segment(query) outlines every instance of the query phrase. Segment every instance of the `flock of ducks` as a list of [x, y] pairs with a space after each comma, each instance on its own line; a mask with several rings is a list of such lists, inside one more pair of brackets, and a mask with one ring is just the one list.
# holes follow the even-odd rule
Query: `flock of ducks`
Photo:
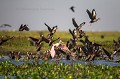
[[[32, 45], [36, 47], [36, 51], [38, 52], [40, 52], [42, 47], [43, 47], [43, 43], [47, 43], [49, 47], [50, 45], [51, 47], [52, 48], [44, 52], [43, 59], [47, 60], [52, 58], [63, 59], [61, 58], [66, 58], [68, 60], [81, 60], [90, 61], [95, 60], [95, 58], [103, 59], [114, 60], [114, 58], [113, 56], [118, 52], [120, 52], [120, 39], [117, 41], [113, 40], [113, 41], [115, 44], [116, 48], [113, 52], [113, 53], [108, 52], [105, 48], [103, 48], [104, 45], [96, 43], [94, 39], [94, 41], [90, 41], [89, 38], [81, 28], [86, 24], [86, 22], [78, 23], [76, 22], [75, 18], [72, 18], [72, 22], [74, 26], [74, 28], [73, 30], [69, 29], [69, 33], [70, 33], [72, 37], [68, 40], [67, 39], [67, 43], [65, 45], [60, 39], [60, 37], [56, 38], [55, 40], [54, 35], [55, 34], [58, 28], [58, 26], [55, 26], [51, 27], [46, 23], [43, 24], [47, 27], [47, 28], [49, 32], [47, 35], [47, 36], [42, 35], [41, 34], [39, 38], [35, 38], [31, 36], [30, 35], [29, 40], [32, 44]], [[100, 18], [95, 17], [97, 16], [95, 9], [91, 10], [93, 11], [91, 12], [87, 9], [86, 11], [90, 19], [90, 22], [88, 23], [93, 23], [98, 21]], [[16, 56], [19, 60], [21, 58], [20, 53], [19, 51], [17, 54], [17, 56], [14, 52], [10, 51], [9, 54], [10, 58], [15, 59]], [[40, 53], [38, 53], [37, 55], [33, 56], [31, 52], [29, 55], [28, 51], [25, 56], [29, 59], [34, 58], [38, 58], [39, 60], [40, 56], [41, 58]], [[29, 31], [28, 25], [24, 24], [26, 25], [21, 24], [19, 31], [25, 31], [23, 30]], [[0, 45], [1, 45], [8, 40], [12, 39], [13, 37], [5, 39], [1, 38], [0, 41]], [[69, 8], [74, 12], [75, 12], [74, 8], [76, 8], [73, 6]], [[58, 40], [61, 42], [54, 44], [53, 43]], [[104, 36], [101, 36], [101, 38], [104, 38]], [[120, 61], [120, 59], [116, 60], [119, 61]], [[54, 51], [54, 56], [53, 54]]]

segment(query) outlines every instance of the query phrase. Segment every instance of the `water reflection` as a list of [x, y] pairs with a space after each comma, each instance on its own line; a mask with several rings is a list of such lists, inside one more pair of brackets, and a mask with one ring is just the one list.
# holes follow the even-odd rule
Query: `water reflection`
[[[67, 60], [64, 58], [60, 60], [58, 59], [54, 59], [48, 60], [49, 63], [58, 62], [59, 63], [72, 64], [78, 64], [87, 65], [91, 64], [98, 65], [102, 65], [115, 66], [120, 66], [120, 63], [114, 62], [114, 61], [100, 60], [88, 61], [74, 60]], [[46, 62], [45, 61], [41, 59], [37, 60], [30, 59], [27, 61], [23, 61], [22, 57], [19, 61], [15, 60], [9, 58], [11, 57], [6, 56], [2, 56], [4, 57], [0, 58], [0, 62], [8, 60], [6, 61], [8, 61], [17, 66], [23, 64], [36, 62], [37, 64], [41, 64], [42, 62]], [[115, 60], [119, 58], [120, 58], [120, 56], [114, 56], [114, 58]], [[0, 79], [1, 79], [1, 78], [0, 77]]]

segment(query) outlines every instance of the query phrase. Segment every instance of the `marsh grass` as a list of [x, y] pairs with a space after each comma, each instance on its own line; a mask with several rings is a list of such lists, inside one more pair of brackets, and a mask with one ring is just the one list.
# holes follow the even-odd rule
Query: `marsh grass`
[[[37, 38], [39, 38], [39, 37], [42, 33], [45, 37], [46, 35], [47, 37], [48, 31], [27, 31], [29, 32], [25, 31], [20, 32], [18, 31], [0, 31], [0, 39], [3, 35], [4, 37], [8, 36], [10, 37], [14, 36], [14, 39], [10, 40], [6, 42], [2, 45], [1, 46], [3, 50], [7, 52], [8, 51], [12, 51], [10, 50], [17, 51], [21, 51], [23, 53], [29, 51], [33, 52], [34, 53], [36, 52], [36, 48], [33, 46], [31, 46], [29, 41], [28, 38], [30, 36]], [[104, 45], [104, 47], [111, 51], [114, 49], [113, 43], [113, 39], [116, 40], [117, 40], [118, 37], [120, 37], [120, 32], [86, 32], [86, 34], [89, 38], [90, 41], [94, 41], [95, 39], [95, 42], [99, 43]], [[72, 39], [72, 37], [69, 32], [56, 32], [54, 36], [54, 38], [56, 38], [60, 37], [60, 38], [66, 45], [67, 39], [68, 41], [71, 37]], [[43, 45], [41, 52], [45, 52], [44, 51], [49, 49], [52, 48], [47, 45], [49, 44], [44, 43], [44, 47]], [[99, 36], [104, 35], [104, 38], [103, 39]], [[58, 42], [57, 40], [55, 43]], [[0, 51], [2, 54], [3, 52]], [[84, 39], [83, 37], [82, 39]]]
[[[13, 77], [14, 75], [15, 79], [52, 79], [120, 79], [120, 67], [118, 66], [110, 67], [112, 66], [102, 65], [94, 65], [94, 63], [93, 63], [89, 65], [83, 65], [79, 63], [77, 64], [69, 64], [54, 62], [50, 63], [47, 61], [45, 61], [39, 64], [36, 62], [31, 63], [27, 62], [25, 63], [27, 64], [22, 64], [17, 66], [11, 63], [11, 60], [8, 61], [4, 61], [0, 62], [0, 76], [4, 76], [4, 78], [9, 79], [10, 79], [12, 75]], [[14, 39], [10, 40], [6, 42], [2, 45], [0, 47], [0, 54], [7, 54], [7, 52], [12, 50], [15, 51], [19, 51], [23, 53], [27, 52], [27, 51], [31, 52], [36, 53], [36, 48], [33, 46], [31, 46], [29, 41], [28, 38], [30, 36], [37, 38], [39, 38], [40, 34], [42, 34], [45, 36], [49, 33], [46, 31], [34, 31], [22, 32], [14, 31], [16, 32], [9, 31], [11, 32], [5, 31], [0, 31], [0, 39], [2, 36], [6, 37], [6, 35], [11, 37], [14, 36]], [[92, 41], [94, 41], [98, 43], [103, 44], [105, 48], [106, 48], [110, 51], [112, 51], [114, 48], [113, 43], [113, 39], [116, 40], [120, 37], [120, 32], [86, 32], [86, 35], [89, 36], [89, 40]], [[67, 32], [55, 32], [57, 33], [53, 36], [56, 38], [60, 37], [60, 38], [64, 43], [71, 38], [71, 35]], [[51, 47], [48, 46], [48, 44], [44, 43], [44, 45], [41, 51], [42, 52], [51, 48]], [[103, 39], [99, 36], [103, 35], [105, 36], [104, 39]], [[55, 43], [58, 42], [57, 40]], [[84, 39], [83, 37], [82, 39]]]

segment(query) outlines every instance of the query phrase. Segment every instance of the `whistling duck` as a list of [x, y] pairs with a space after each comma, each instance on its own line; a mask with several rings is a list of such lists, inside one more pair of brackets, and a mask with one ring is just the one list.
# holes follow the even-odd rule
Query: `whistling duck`
[[93, 11], [91, 13], [87, 8], [86, 12], [88, 13], [90, 19], [91, 19], [90, 23], [93, 23], [98, 21], [99, 19], [100, 21], [100, 18], [96, 18], [97, 15], [95, 9], [91, 10]]
[[74, 28], [75, 26], [77, 30], [81, 29], [84, 24], [85, 26], [85, 22], [83, 22], [79, 25], [76, 23], [75, 18], [72, 18], [72, 22], [74, 26]]
[[50, 36], [52, 36], [56, 31], [58, 26], [56, 26], [52, 27], [52, 28], [45, 23], [43, 23], [47, 26], [49, 33], [50, 31]]

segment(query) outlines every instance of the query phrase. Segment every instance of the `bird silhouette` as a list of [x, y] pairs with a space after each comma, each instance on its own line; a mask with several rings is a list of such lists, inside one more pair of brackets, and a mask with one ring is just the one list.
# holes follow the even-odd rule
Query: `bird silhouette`
[[24, 30], [23, 25], [22, 23], [20, 27], [19, 26], [19, 31], [23, 31]]
[[[30, 36], [29, 38], [34, 42], [31, 43], [35, 46], [39, 46], [39, 45], [43, 40], [42, 36], [39, 38], [35, 38]], [[30, 40], [30, 42], [31, 42], [31, 41]]]
[[93, 11], [91, 13], [87, 8], [86, 12], [88, 13], [90, 19], [91, 19], [90, 23], [98, 22], [97, 21], [101, 18], [96, 18], [97, 15], [95, 9], [91, 10]]
[[40, 51], [43, 45], [43, 43], [40, 43], [37, 47], [37, 51], [36, 49], [37, 52]]
[[11, 37], [6, 39], [2, 38], [0, 40], [0, 45], [1, 45], [11, 39], [15, 37]]
[[72, 39], [71, 39], [67, 41], [66, 46], [69, 48], [67, 49], [71, 49], [75, 47], [77, 43], [76, 40]]
[[75, 41], [76, 39], [76, 35], [75, 37], [76, 34], [74, 33], [76, 33], [74, 29], [73, 32], [70, 28], [69, 31], [72, 36]]
[[29, 30], [28, 25], [25, 24], [24, 26], [24, 30], [29, 31], [30, 29]]
[[102, 48], [104, 52], [108, 57], [109, 59], [113, 59], [111, 56], [110, 51], [109, 53], [106, 49]]
[[75, 18], [72, 18], [72, 21], [73, 25], [77, 28], [75, 29], [79, 29], [77, 30], [81, 29], [84, 24], [85, 26], [85, 22], [83, 22], [79, 25], [76, 23]]
[[74, 8], [76, 7], [72, 6], [71, 5], [70, 10], [73, 12], [75, 12]]
[[45, 23], [43, 23], [47, 26], [49, 33], [50, 31], [50, 36], [52, 36], [56, 31], [58, 26], [53, 26], [52, 28], [48, 25]]
[[29, 36], [31, 37], [28, 37], [34, 41], [39, 41], [39, 39]]
[[60, 37], [58, 37], [58, 38], [53, 40], [52, 38], [49, 42], [49, 45], [50, 47], [53, 43], [54, 42], [60, 39]]
[[30, 29], [29, 30], [28, 25], [24, 24], [26, 25], [21, 24], [20, 28], [19, 26], [19, 31], [25, 31], [23, 30], [29, 31]]

